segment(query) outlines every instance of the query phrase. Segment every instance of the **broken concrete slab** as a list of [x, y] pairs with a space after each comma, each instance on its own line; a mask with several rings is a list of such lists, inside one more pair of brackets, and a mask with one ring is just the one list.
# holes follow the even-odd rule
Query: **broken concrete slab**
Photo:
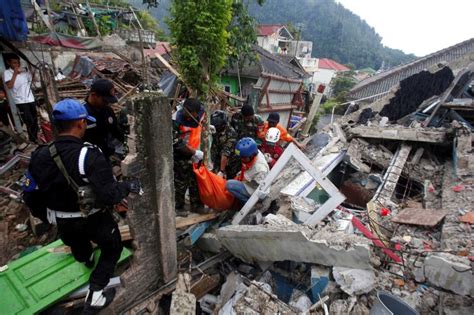
[[265, 291], [262, 284], [254, 281], [252, 281], [246, 291], [235, 303], [233, 308], [236, 314], [294, 314], [299, 313], [297, 309], [290, 306], [280, 300], [274, 295]]
[[369, 138], [393, 140], [435, 143], [445, 143], [448, 139], [449, 132], [442, 128], [412, 128], [400, 126], [396, 126], [388, 128], [386, 127], [378, 127], [356, 126], [348, 130], [349, 134], [355, 137]]
[[295, 224], [282, 226], [268, 225], [249, 226], [249, 225], [223, 227], [217, 230], [217, 235], [223, 246], [233, 254], [246, 262], [269, 261], [292, 261], [312, 263], [328, 266], [338, 266], [365, 269], [370, 268], [370, 249], [369, 240], [355, 235], [348, 235], [343, 232], [331, 232], [321, 231], [314, 234], [310, 229]]
[[179, 315], [184, 314], [189, 315], [196, 314], [196, 299], [195, 295], [189, 292], [191, 285], [191, 275], [186, 273], [187, 274], [183, 274], [179, 273], [177, 281], [176, 288], [172, 295], [170, 310], [170, 315]]
[[222, 248], [222, 246], [220, 242], [215, 233], [204, 233], [199, 239], [196, 244], [201, 250], [206, 251], [212, 253], [217, 253], [221, 252]]
[[359, 295], [367, 293], [373, 290], [375, 286], [376, 282], [375, 273], [371, 270], [365, 270], [349, 268], [339, 267], [333, 267], [333, 275], [336, 282], [341, 288], [344, 292], [350, 295]]
[[438, 253], [436, 254], [432, 254], [427, 256], [424, 262], [424, 271], [427, 281], [432, 284], [445, 289], [464, 296], [468, 295], [474, 298], [474, 275], [472, 271], [471, 263], [467, 257], [461, 257], [446, 253]]
[[196, 297], [190, 293], [174, 291], [172, 295], [172, 300], [170, 310], [170, 315], [183, 315], [181, 314], [191, 315], [196, 314]]

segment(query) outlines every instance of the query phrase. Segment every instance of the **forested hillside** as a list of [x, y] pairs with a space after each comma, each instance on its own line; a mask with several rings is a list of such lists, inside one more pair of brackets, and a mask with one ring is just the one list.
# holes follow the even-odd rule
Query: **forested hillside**
[[[358, 69], [368, 67], [378, 70], [384, 61], [386, 67], [395, 66], [414, 59], [415, 55], [406, 55], [402, 51], [382, 46], [380, 35], [362, 19], [333, 0], [266, 0], [263, 7], [257, 5], [255, 1], [249, 0], [251, 14], [262, 24], [278, 23], [302, 26], [302, 39], [313, 41], [313, 56], [330, 58], [344, 64], [353, 63]], [[163, 20], [166, 15], [170, 0], [162, 0], [159, 9], [152, 9], [151, 13], [160, 20], [160, 24], [164, 27]], [[142, 1], [132, 0], [134, 4]]]

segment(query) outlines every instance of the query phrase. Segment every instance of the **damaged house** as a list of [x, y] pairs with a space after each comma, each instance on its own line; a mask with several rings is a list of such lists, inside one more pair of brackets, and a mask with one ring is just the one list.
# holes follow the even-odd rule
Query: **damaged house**
[[[473, 243], [474, 205], [473, 114], [474, 47], [471, 40], [363, 81], [351, 91], [355, 102], [344, 115], [305, 139], [306, 148], [303, 152], [291, 143], [256, 191], [240, 210], [176, 216], [174, 207], [172, 121], [172, 111], [180, 93], [179, 73], [170, 65], [172, 58], [165, 44], [143, 53], [151, 57], [158, 54], [157, 71], [146, 68], [148, 60], [136, 60], [118, 51], [77, 51], [67, 46], [68, 63], [50, 46], [47, 63], [64, 62], [73, 76], [59, 81], [47, 77], [48, 86], [37, 93], [40, 99], [50, 105], [56, 97], [84, 97], [87, 81], [96, 76], [113, 79], [119, 93], [119, 110], [124, 109], [128, 131], [123, 158], [114, 159], [114, 176], [140, 179], [144, 193], [130, 196], [116, 207], [124, 249], [110, 287], [118, 287], [117, 296], [103, 314], [370, 314], [474, 314], [474, 254]], [[1, 155], [0, 184], [2, 219], [0, 223], [0, 248], [9, 256], [0, 268], [0, 312], [11, 314], [76, 314], [82, 306], [90, 270], [74, 260], [68, 247], [56, 240], [54, 233], [44, 234], [21, 202], [20, 179], [32, 150], [13, 145]], [[222, 84], [233, 97], [239, 94], [265, 118], [270, 112], [279, 112], [285, 126], [293, 113], [304, 108], [303, 81], [309, 77], [297, 62], [274, 55], [256, 46], [257, 62], [222, 73]], [[175, 76], [167, 97], [152, 84], [140, 90], [144, 81], [157, 82], [165, 77], [164, 69]], [[258, 192], [268, 192], [266, 199], [258, 200]], [[41, 241], [27, 237], [34, 232]]]
[[233, 67], [224, 71], [221, 76], [221, 84], [226, 91], [236, 95], [240, 95], [247, 100], [248, 104], [255, 108], [257, 113], [265, 119], [271, 111], [280, 113], [280, 122], [285, 128], [289, 124], [291, 115], [294, 110], [303, 110], [305, 104], [304, 91], [304, 80], [308, 78], [309, 74], [299, 65], [298, 61], [294, 62], [280, 56], [272, 54], [258, 46], [254, 46], [254, 50], [256, 54], [256, 60], [247, 62], [241, 69]]

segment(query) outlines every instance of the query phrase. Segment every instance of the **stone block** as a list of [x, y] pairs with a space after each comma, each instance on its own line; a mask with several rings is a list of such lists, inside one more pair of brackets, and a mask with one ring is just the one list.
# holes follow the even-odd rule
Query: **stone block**
[[471, 269], [471, 265], [468, 258], [445, 253], [441, 253], [437, 254], [433, 254], [426, 257], [424, 264], [424, 270], [425, 276], [428, 282], [434, 285], [464, 296], [468, 295], [474, 298], [474, 276]]
[[215, 234], [216, 233], [204, 233], [199, 239], [197, 242], [197, 245], [201, 250], [206, 251], [212, 253], [217, 253], [221, 252], [222, 248], [222, 246], [219, 240]]
[[181, 292], [175, 291], [172, 295], [172, 300], [170, 310], [170, 315], [183, 315], [181, 314], [191, 315], [196, 314], [196, 298], [192, 293]]
[[373, 290], [375, 286], [376, 282], [376, 278], [374, 272], [371, 270], [365, 270], [355, 269], [340, 267], [333, 267], [333, 273], [334, 279], [344, 292], [350, 295], [359, 295], [367, 293]]
[[217, 230], [217, 235], [223, 246], [234, 255], [247, 262], [266, 261], [270, 262], [281, 261], [291, 261], [313, 263], [328, 266], [339, 266], [353, 268], [366, 269], [370, 268], [370, 247], [367, 239], [353, 235], [348, 235], [342, 232], [326, 233], [317, 233], [312, 238], [307, 237], [312, 231], [296, 225], [281, 226], [263, 225], [252, 226], [240, 225], [223, 227]]

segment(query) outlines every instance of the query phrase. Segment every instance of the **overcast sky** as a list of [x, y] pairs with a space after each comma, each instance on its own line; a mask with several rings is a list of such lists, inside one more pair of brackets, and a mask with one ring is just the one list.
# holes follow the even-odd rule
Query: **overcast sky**
[[418, 56], [426, 55], [474, 37], [474, 0], [347, 0], [335, 0], [345, 7], [365, 20], [370, 26], [374, 27], [377, 33], [383, 38], [382, 43], [391, 48], [400, 49], [406, 53], [413, 53]]

